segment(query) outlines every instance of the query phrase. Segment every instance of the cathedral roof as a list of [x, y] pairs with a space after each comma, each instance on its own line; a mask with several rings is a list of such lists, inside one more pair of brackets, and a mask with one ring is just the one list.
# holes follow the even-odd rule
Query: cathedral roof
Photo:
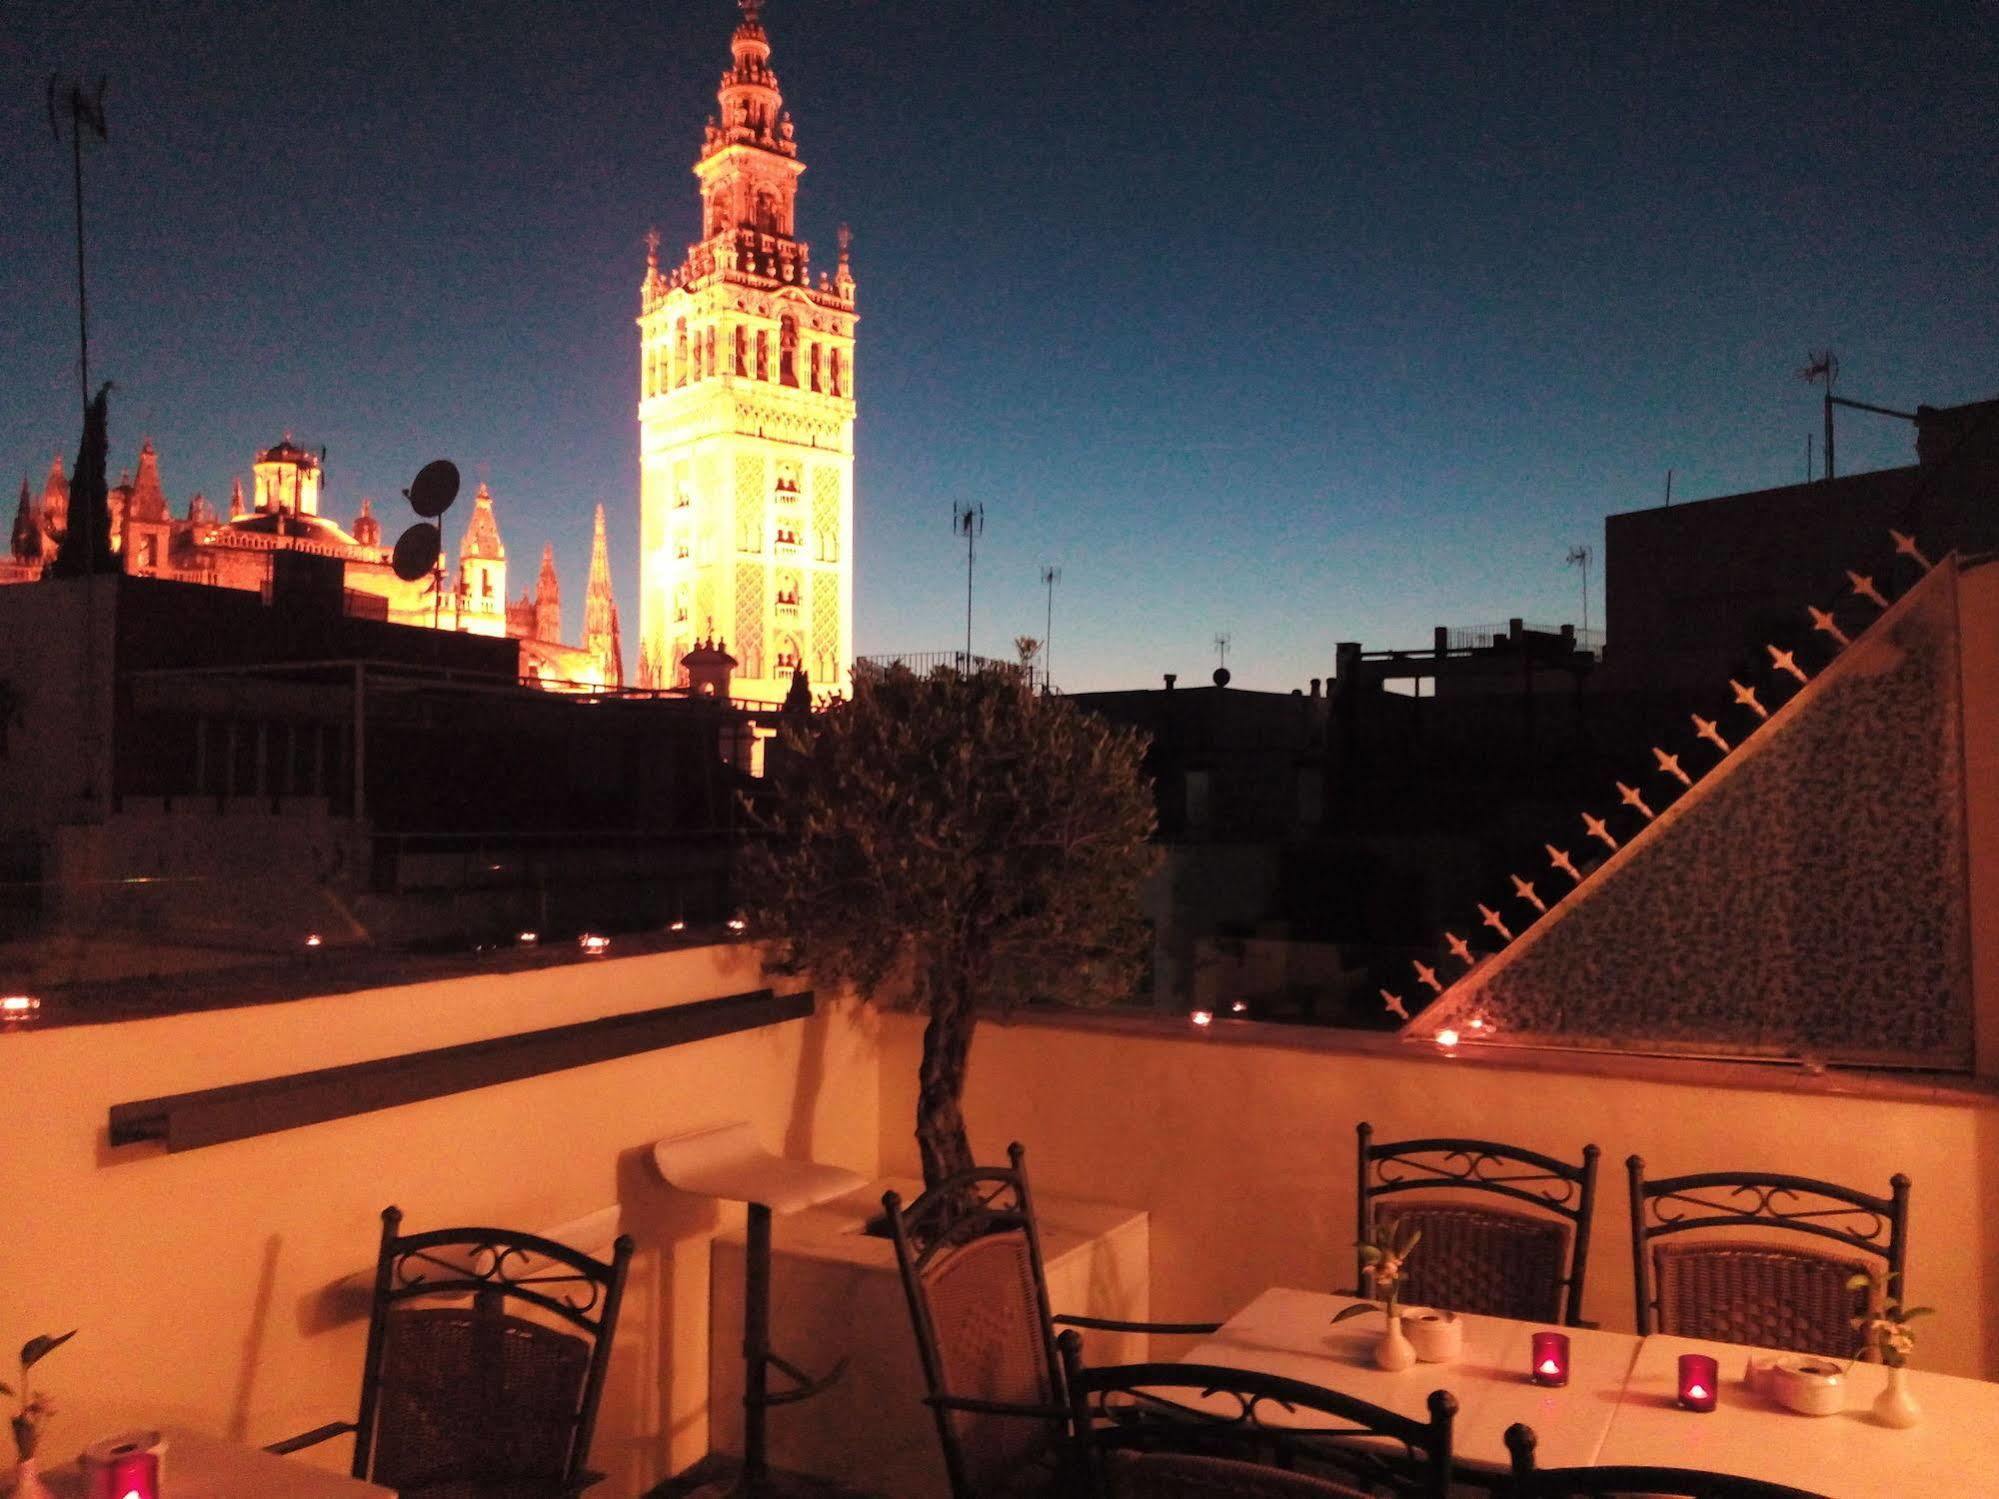
[[283, 536], [335, 545], [357, 547], [361, 544], [335, 522], [323, 516], [285, 511], [258, 511], [231, 518], [222, 528], [222, 534], [249, 534]]
[[287, 433], [281, 441], [257, 455], [256, 463], [275, 463], [282, 462], [302, 466], [316, 466], [318, 461], [314, 454], [294, 444], [291, 434]]
[[139, 455], [138, 472], [128, 500], [127, 517], [132, 520], [157, 522], [169, 519], [168, 506], [159, 478], [157, 452], [149, 438], [143, 444]]

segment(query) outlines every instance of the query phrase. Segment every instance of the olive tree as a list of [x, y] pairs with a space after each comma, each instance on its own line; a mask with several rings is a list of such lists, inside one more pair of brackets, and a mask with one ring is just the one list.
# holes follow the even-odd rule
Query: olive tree
[[754, 923], [792, 967], [927, 1011], [917, 1102], [916, 1134], [927, 1185], [972, 1164], [961, 1105], [979, 1011], [1034, 1000], [1097, 1004], [1130, 995], [1136, 987], [1146, 940], [1137, 891], [1154, 864], [1152, 792], [1140, 768], [1146, 741], [1056, 697], [1034, 694], [1016, 668], [990, 667], [920, 676], [900, 666], [858, 682], [855, 695], [792, 729], [772, 765], [763, 816], [767, 835], [744, 854], [743, 887]]

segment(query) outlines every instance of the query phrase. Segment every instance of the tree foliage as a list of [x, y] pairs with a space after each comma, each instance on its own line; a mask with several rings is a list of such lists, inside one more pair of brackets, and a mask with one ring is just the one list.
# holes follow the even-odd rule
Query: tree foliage
[[960, 1105], [978, 1010], [1038, 999], [1087, 1004], [1125, 997], [1135, 989], [1145, 945], [1137, 888], [1154, 864], [1152, 796], [1141, 770], [1144, 739], [1027, 687], [1025, 674], [1005, 667], [918, 676], [896, 666], [791, 734], [773, 769], [767, 839], [746, 853], [743, 875], [756, 928], [777, 943], [785, 958], [827, 982], [850, 982], [868, 996], [901, 998], [928, 1011], [916, 1133], [928, 1183], [971, 1164]]

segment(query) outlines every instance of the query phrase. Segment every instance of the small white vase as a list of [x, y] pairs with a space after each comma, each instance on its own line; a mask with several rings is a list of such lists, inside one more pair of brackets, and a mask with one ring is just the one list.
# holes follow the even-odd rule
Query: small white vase
[[43, 1482], [39, 1473], [38, 1460], [31, 1457], [19, 1458], [10, 1499], [53, 1499]]
[[1399, 1372], [1412, 1366], [1417, 1360], [1416, 1351], [1403, 1330], [1400, 1316], [1389, 1316], [1387, 1329], [1375, 1347], [1374, 1357], [1377, 1367], [1389, 1372]]
[[1906, 1388], [1906, 1368], [1892, 1365], [1886, 1371], [1886, 1384], [1873, 1403], [1872, 1416], [1877, 1423], [1891, 1428], [1906, 1429], [1917, 1425], [1921, 1418], [1921, 1408]]

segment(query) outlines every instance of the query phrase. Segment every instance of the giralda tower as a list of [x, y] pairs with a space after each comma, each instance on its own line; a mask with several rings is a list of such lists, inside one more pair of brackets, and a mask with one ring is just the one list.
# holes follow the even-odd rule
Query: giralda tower
[[672, 271], [662, 271], [653, 234], [641, 294], [641, 639], [638, 668], [641, 685], [681, 685], [681, 659], [697, 642], [715, 638], [737, 659], [736, 695], [781, 700], [802, 667], [816, 692], [848, 690], [852, 659], [852, 569], [855, 286], [843, 227], [837, 269], [812, 280], [808, 245], [796, 235], [795, 202], [802, 163], [782, 100], [758, 0], [738, 0], [742, 13], [696, 165], [702, 236]]

